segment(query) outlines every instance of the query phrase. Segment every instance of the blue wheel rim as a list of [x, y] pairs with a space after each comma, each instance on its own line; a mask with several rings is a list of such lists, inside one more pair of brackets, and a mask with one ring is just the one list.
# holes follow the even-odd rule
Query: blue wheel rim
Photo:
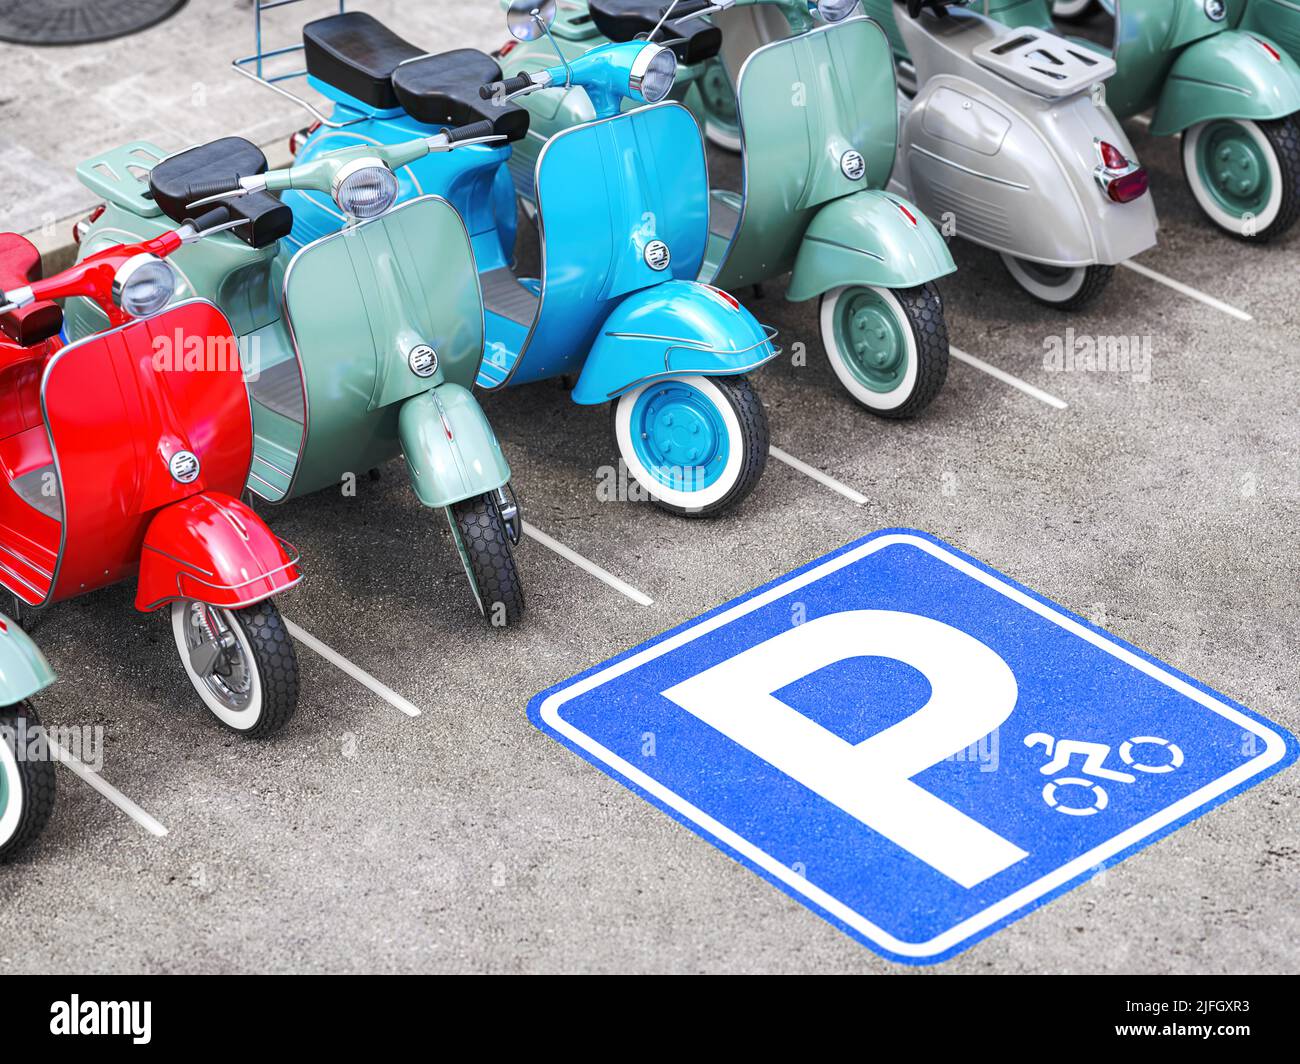
[[673, 380], [647, 387], [635, 400], [628, 427], [636, 457], [658, 483], [677, 491], [700, 491], [716, 483], [726, 468], [730, 450], [730, 440], [721, 411], [707, 394], [690, 384]]

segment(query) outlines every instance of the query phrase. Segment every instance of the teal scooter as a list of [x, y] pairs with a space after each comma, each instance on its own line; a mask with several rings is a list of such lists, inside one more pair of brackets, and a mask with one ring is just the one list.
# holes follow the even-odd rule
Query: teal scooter
[[13, 620], [0, 615], [0, 865], [14, 857], [33, 843], [45, 827], [54, 805], [56, 789], [53, 759], [47, 742], [43, 741], [40, 721], [30, 701], [32, 696], [53, 682], [53, 672], [33, 642]]

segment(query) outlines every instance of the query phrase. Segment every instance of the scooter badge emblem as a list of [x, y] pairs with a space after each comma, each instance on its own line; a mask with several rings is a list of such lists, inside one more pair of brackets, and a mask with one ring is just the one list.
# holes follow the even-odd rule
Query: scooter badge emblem
[[197, 478], [200, 472], [200, 463], [198, 457], [192, 452], [185, 450], [181, 450], [174, 453], [168, 463], [170, 473], [176, 481], [182, 484], [189, 484]]
[[849, 150], [842, 155], [840, 161], [840, 168], [845, 177], [854, 181], [859, 180], [865, 175], [866, 169], [864, 157], [857, 150]]
[[661, 271], [667, 268], [670, 262], [670, 252], [666, 243], [660, 240], [653, 240], [646, 245], [644, 251], [644, 260], [651, 269]]
[[1208, 18], [1216, 22], [1223, 21], [1227, 14], [1227, 10], [1225, 0], [1205, 0], [1204, 9]]
[[438, 364], [437, 355], [433, 348], [427, 345], [421, 344], [411, 349], [408, 355], [408, 363], [411, 370], [417, 377], [425, 378], [431, 376], [436, 372]]

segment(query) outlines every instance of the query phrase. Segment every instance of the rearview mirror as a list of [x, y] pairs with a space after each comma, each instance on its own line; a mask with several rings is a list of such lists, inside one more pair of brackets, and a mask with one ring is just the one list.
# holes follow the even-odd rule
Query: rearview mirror
[[512, 0], [507, 11], [507, 28], [513, 37], [524, 42], [531, 42], [543, 36], [556, 19], [557, 11], [556, 0]]

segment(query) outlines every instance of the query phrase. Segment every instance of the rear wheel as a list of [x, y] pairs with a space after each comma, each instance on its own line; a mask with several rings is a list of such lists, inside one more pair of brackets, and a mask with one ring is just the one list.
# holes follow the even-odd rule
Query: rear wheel
[[652, 382], [620, 395], [612, 405], [612, 427], [616, 445], [629, 472], [659, 508], [683, 516], [712, 516], [735, 506], [753, 490], [765, 468], [769, 445], [768, 426], [762, 402], [745, 377], [707, 377], [694, 375]]
[[505, 627], [521, 621], [525, 608], [524, 594], [507, 525], [494, 498], [487, 494], [456, 502], [447, 508], [454, 539], [477, 603], [485, 618], [495, 627]]
[[1114, 270], [1113, 266], [1096, 264], [1084, 267], [1056, 267], [1003, 254], [1001, 258], [1008, 272], [1021, 288], [1038, 301], [1059, 310], [1070, 311], [1083, 309], [1097, 300], [1110, 282]]
[[949, 344], [941, 296], [933, 283], [913, 288], [896, 290], [859, 286], [845, 286], [825, 292], [820, 307], [820, 335], [833, 370], [843, 386], [858, 403], [877, 416], [898, 419], [915, 416], [931, 403], [945, 383], [949, 358]]
[[1291, 115], [1281, 119], [1257, 122], [1248, 120], [1224, 119], [1197, 124], [1183, 133], [1182, 154], [1184, 170], [1190, 189], [1204, 213], [1219, 227], [1244, 240], [1261, 243], [1275, 239], [1290, 230], [1300, 215], [1300, 116]]
[[30, 760], [26, 746], [18, 741], [20, 732], [30, 738], [41, 724], [30, 703], [23, 702], [0, 708], [0, 863], [7, 861], [32, 844], [47, 824], [55, 802], [56, 786], [53, 762], [46, 746], [41, 757]]
[[263, 738], [280, 730], [296, 712], [299, 686], [298, 665], [293, 643], [274, 603], [268, 599], [237, 611], [186, 599], [172, 605], [172, 628], [184, 669], [201, 699], [222, 725], [249, 738]]

